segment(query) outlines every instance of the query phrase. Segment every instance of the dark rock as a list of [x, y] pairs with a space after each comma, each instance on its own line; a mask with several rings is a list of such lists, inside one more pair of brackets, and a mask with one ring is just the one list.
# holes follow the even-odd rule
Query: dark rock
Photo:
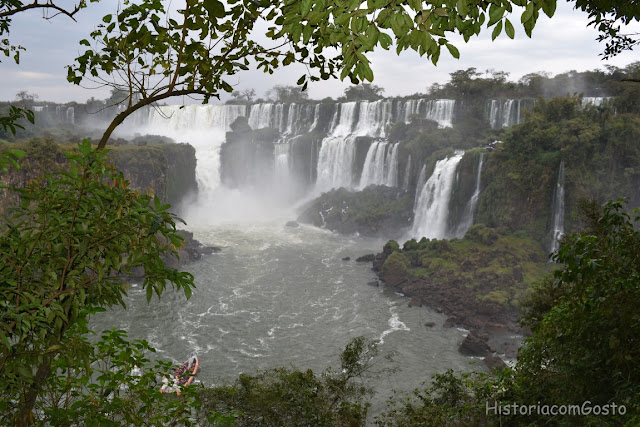
[[375, 255], [373, 254], [368, 254], [357, 258], [356, 261], [357, 262], [373, 262], [375, 259]]
[[437, 324], [434, 322], [427, 322], [426, 321], [425, 326], [431, 328], [435, 326]]
[[203, 254], [207, 254], [218, 253], [222, 251], [223, 250], [219, 247], [211, 246], [204, 246], [200, 248], [200, 252]]
[[379, 286], [379, 282], [377, 281], [370, 281], [372, 282], [368, 282], [367, 285], [374, 286], [376, 287]]
[[458, 350], [461, 354], [469, 356], [487, 356], [491, 354], [491, 350], [487, 343], [482, 340], [482, 339], [471, 333], [469, 333], [460, 346]]
[[285, 227], [294, 228], [299, 227], [299, 223], [296, 221], [288, 221], [285, 225]]
[[351, 259], [351, 258], [347, 256], [347, 257], [342, 258], [343, 261], [350, 261]]
[[421, 299], [418, 297], [413, 297], [408, 304], [409, 307], [422, 307], [423, 304]]
[[451, 328], [455, 326], [458, 322], [458, 319], [454, 317], [449, 317], [445, 322], [443, 325], [444, 328]]
[[377, 236], [402, 234], [413, 215], [413, 197], [400, 189], [384, 186], [378, 186], [372, 185], [360, 191], [351, 191], [344, 188], [331, 190], [303, 206], [300, 215], [297, 219], [300, 223], [306, 223], [343, 234], [350, 235], [356, 233], [363, 236]]
[[492, 355], [489, 355], [484, 358], [484, 363], [491, 371], [495, 370], [499, 371], [504, 369], [508, 367], [507, 366], [506, 364], [500, 357]]

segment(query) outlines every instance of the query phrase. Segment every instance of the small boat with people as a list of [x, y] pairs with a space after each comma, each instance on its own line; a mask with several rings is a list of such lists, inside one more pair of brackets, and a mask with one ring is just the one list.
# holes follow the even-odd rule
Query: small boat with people
[[191, 384], [198, 370], [199, 361], [196, 355], [187, 360], [174, 370], [171, 380], [164, 376], [162, 380], [163, 384], [159, 391], [162, 393], [175, 393], [180, 396], [180, 389]]

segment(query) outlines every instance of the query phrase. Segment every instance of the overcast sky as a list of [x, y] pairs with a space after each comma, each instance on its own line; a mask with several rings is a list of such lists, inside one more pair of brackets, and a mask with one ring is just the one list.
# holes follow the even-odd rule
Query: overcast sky
[[[582, 71], [602, 68], [606, 64], [622, 67], [640, 59], [636, 52], [626, 52], [604, 63], [599, 55], [605, 47], [594, 40], [598, 33], [592, 28], [587, 28], [587, 14], [572, 9], [571, 5], [560, 0], [555, 15], [551, 20], [542, 14], [530, 40], [517, 25], [515, 40], [508, 39], [504, 33], [495, 41], [491, 42], [489, 30], [465, 44], [462, 38], [449, 38], [459, 49], [461, 55], [459, 60], [452, 58], [445, 49], [437, 66], [413, 52], [406, 51], [399, 57], [392, 51], [378, 51], [370, 56], [375, 77], [373, 83], [384, 88], [386, 96], [405, 95], [425, 91], [432, 83], [445, 83], [453, 71], [474, 67], [481, 71], [491, 69], [509, 72], [509, 80], [517, 80], [529, 72], [546, 71], [556, 74], [572, 70]], [[27, 51], [22, 53], [20, 66], [5, 57], [0, 65], [0, 100], [6, 101], [14, 99], [17, 91], [26, 90], [38, 94], [41, 100], [61, 102], [77, 101], [82, 102], [91, 97], [102, 99], [108, 97], [108, 90], [89, 90], [67, 83], [65, 65], [70, 64], [81, 51], [78, 41], [87, 37], [103, 15], [113, 12], [117, 4], [115, 0], [104, 0], [80, 12], [75, 23], [62, 15], [50, 21], [42, 20], [42, 12], [34, 11], [23, 13], [15, 18], [11, 27], [11, 42], [25, 46]], [[230, 82], [239, 89], [254, 88], [260, 96], [276, 84], [294, 84], [303, 71], [299, 68], [287, 68], [270, 75], [255, 70], [233, 77]], [[308, 91], [312, 98], [339, 97], [349, 84], [336, 81], [312, 83]], [[519, 22], [520, 10], [511, 21]], [[172, 103], [182, 102], [179, 98]]]

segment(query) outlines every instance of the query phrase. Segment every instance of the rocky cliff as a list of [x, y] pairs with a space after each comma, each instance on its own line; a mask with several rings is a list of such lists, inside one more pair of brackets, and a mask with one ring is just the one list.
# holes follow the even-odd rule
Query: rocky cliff
[[[143, 191], [151, 191], [163, 200], [177, 206], [183, 197], [198, 190], [195, 175], [196, 158], [194, 148], [187, 144], [164, 143], [152, 145], [123, 145], [111, 147], [109, 154], [116, 167], [122, 170], [131, 187]], [[0, 176], [0, 181], [3, 185], [21, 187], [31, 180], [43, 175], [44, 171], [54, 171], [66, 168], [66, 159], [63, 153], [67, 150], [74, 149], [72, 145], [59, 145], [49, 138], [35, 138], [27, 142], [1, 145], [0, 148], [18, 148], [27, 152], [27, 157], [20, 161], [20, 171], [12, 170], [8, 173]], [[15, 195], [6, 190], [0, 190], [0, 211], [17, 202]]]
[[357, 233], [364, 236], [396, 236], [402, 234], [411, 223], [413, 199], [412, 195], [396, 188], [372, 185], [361, 191], [355, 192], [342, 188], [325, 193], [302, 208], [298, 221], [346, 234], [352, 234]]

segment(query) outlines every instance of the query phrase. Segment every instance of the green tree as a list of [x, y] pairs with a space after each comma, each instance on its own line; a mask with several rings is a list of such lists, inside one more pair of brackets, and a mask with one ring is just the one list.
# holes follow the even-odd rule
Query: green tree
[[124, 304], [128, 280], [136, 279], [143, 282], [149, 301], [154, 293], [160, 296], [168, 284], [183, 291], [189, 298], [193, 284], [193, 276], [165, 266], [161, 256], [163, 252], [176, 253], [182, 241], [175, 228], [175, 218], [158, 199], [131, 191], [121, 174], [105, 163], [106, 152], [93, 150], [86, 139], [77, 152], [67, 154], [68, 170], [52, 173], [22, 188], [10, 188], [21, 196], [21, 204], [12, 209], [12, 217], [0, 230], [0, 279], [0, 334], [2, 354], [0, 364], [3, 380], [0, 384], [0, 410], [4, 422], [26, 424], [33, 418], [33, 411], [46, 384], [56, 372], [52, 368], [61, 354], [73, 361], [73, 366], [82, 367], [91, 346], [68, 354], [72, 338], [66, 333], [98, 308]]
[[587, 400], [595, 404], [624, 404], [630, 412], [639, 410], [640, 377], [638, 337], [640, 333], [640, 315], [637, 309], [640, 303], [640, 233], [634, 228], [640, 221], [637, 209], [633, 219], [623, 211], [623, 204], [621, 200], [605, 204], [602, 208], [593, 202], [583, 204], [586, 220], [586, 228], [583, 232], [567, 236], [553, 259], [565, 266], [554, 277], [543, 282], [533, 295], [524, 318], [524, 325], [530, 327], [533, 333], [521, 351], [515, 373], [523, 391], [529, 394], [529, 401], [543, 400], [573, 404]]
[[275, 101], [288, 103], [293, 102], [303, 102], [308, 100], [308, 92], [302, 91], [300, 87], [295, 86], [279, 85], [275, 85], [274, 87], [267, 91], [267, 97]]
[[365, 83], [362, 84], [351, 86], [345, 89], [344, 94], [348, 102], [349, 101], [354, 101], [365, 100], [374, 101], [382, 98], [382, 94], [384, 91], [384, 89], [376, 85]]

